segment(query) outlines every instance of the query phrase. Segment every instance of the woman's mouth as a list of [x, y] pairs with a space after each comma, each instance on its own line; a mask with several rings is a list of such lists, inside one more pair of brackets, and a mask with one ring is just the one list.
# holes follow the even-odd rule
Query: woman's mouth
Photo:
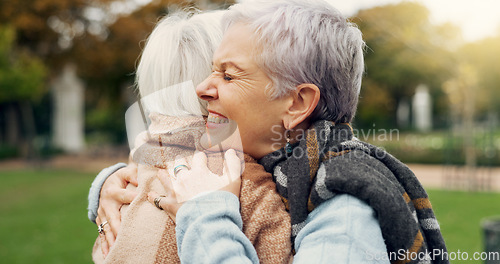
[[225, 123], [229, 123], [229, 119], [228, 119], [224, 117], [219, 116], [215, 116], [210, 113], [207, 118], [207, 122], [209, 122], [217, 124]]
[[222, 125], [229, 123], [229, 119], [226, 117], [220, 114], [213, 112], [209, 112], [209, 114], [207, 118], [207, 128], [216, 128]]

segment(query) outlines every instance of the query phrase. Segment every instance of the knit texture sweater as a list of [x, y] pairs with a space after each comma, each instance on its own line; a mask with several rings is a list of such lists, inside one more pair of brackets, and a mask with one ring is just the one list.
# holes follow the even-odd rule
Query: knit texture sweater
[[[166, 163], [177, 155], [184, 156], [190, 164], [189, 156], [198, 148], [199, 137], [204, 133], [205, 125], [199, 119], [179, 118], [169, 117], [153, 113], [150, 117], [152, 121], [147, 137], [138, 138], [136, 144], [138, 148], [132, 151], [133, 160], [138, 163], [138, 181], [137, 196], [130, 205], [122, 207], [122, 220], [120, 229], [114, 245], [105, 259], [103, 259], [99, 237], [95, 243], [92, 256], [95, 263], [180, 263], [178, 255], [175, 230], [175, 224], [164, 211], [159, 210], [147, 200], [147, 195], [151, 190], [161, 194], [166, 192], [157, 175], [160, 169], [170, 173], [166, 168]], [[260, 263], [288, 263], [291, 256], [290, 227], [290, 216], [286, 211], [270, 174], [250, 156], [245, 155], [240, 196], [241, 215], [243, 222], [243, 232], [256, 249]], [[220, 172], [221, 167], [216, 157], [221, 157], [219, 152], [217, 155], [207, 155], [209, 167], [214, 173]], [[171, 133], [165, 133], [166, 127], [170, 130], [180, 127], [183, 132], [175, 136]], [[134, 188], [130, 184], [128, 188]]]
[[[449, 263], [447, 259], [442, 259], [443, 253], [447, 250], [426, 192], [410, 169], [391, 155], [383, 150], [354, 138], [351, 127], [347, 124], [336, 125], [329, 121], [322, 120], [314, 123], [299, 142], [293, 145], [292, 152], [288, 153], [285, 149], [281, 149], [266, 156], [259, 161], [267, 171], [273, 173], [273, 178], [277, 184], [278, 191], [291, 215], [292, 227], [292, 242], [302, 228], [309, 213], [320, 204], [338, 194], [343, 193], [352, 195], [365, 202], [375, 210], [387, 248], [388, 256], [392, 263]], [[442, 255], [433, 255], [434, 251]]]

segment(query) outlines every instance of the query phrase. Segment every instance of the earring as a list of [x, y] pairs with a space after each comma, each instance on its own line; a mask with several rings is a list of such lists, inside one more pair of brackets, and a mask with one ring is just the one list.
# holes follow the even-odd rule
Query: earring
[[292, 152], [292, 147], [290, 141], [290, 133], [288, 130], [286, 133], [286, 140], [285, 151], [288, 155], [289, 154]]

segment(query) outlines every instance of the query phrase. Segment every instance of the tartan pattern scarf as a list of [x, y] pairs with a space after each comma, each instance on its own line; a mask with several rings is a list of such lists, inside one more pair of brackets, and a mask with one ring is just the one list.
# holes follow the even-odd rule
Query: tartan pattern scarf
[[300, 230], [304, 227], [308, 214], [323, 202], [340, 193], [350, 194], [365, 202], [375, 210], [386, 245], [388, 256], [392, 263], [450, 263], [442, 254], [447, 252], [441, 233], [426, 192], [412, 171], [404, 164], [382, 149], [356, 139], [349, 124], [335, 124], [330, 121], [321, 120], [316, 122], [306, 131], [301, 140], [293, 145], [292, 153], [287, 153], [284, 148], [271, 153], [259, 160], [267, 171], [273, 174], [273, 178], [277, 184], [277, 190], [291, 215], [292, 229], [292, 244]]

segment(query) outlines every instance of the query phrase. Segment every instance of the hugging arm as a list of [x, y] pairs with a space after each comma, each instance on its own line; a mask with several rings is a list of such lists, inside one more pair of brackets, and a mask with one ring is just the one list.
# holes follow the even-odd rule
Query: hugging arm
[[[241, 183], [241, 161], [234, 150], [228, 150], [225, 154], [225, 163], [222, 177], [210, 172], [207, 166], [207, 158], [203, 152], [195, 152], [190, 169], [185, 166], [182, 170], [173, 169], [175, 177], [170, 178], [177, 200], [161, 199], [157, 201], [158, 207], [164, 209], [176, 223], [176, 236], [179, 257], [182, 263], [259, 263], [257, 254], [252, 244], [241, 230], [243, 222], [239, 211], [240, 207], [239, 198]], [[150, 192], [148, 196], [149, 202], [154, 203], [159, 197], [157, 193]], [[186, 164], [184, 158], [176, 159], [176, 167]], [[166, 184], [165, 177], [161, 183]]]
[[88, 198], [89, 202], [88, 207], [88, 216], [91, 221], [102, 227], [104, 232], [100, 233], [101, 247], [104, 255], [107, 255], [117, 236], [121, 221], [120, 211], [121, 205], [128, 204], [136, 197], [137, 193], [131, 190], [126, 189], [127, 185], [130, 184], [137, 186], [137, 166], [133, 163], [128, 164], [118, 163], [101, 171], [94, 180], [90, 189]]
[[[207, 261], [211, 263], [259, 263], [256, 251], [252, 244], [242, 231], [242, 220], [240, 212], [239, 189], [241, 182], [236, 177], [225, 190], [205, 188], [210, 184], [198, 184], [200, 189], [184, 203], [168, 203], [166, 199], [160, 201], [161, 208], [175, 218], [178, 253], [182, 262], [195, 263]], [[384, 258], [386, 250], [380, 227], [373, 209], [365, 203], [350, 194], [337, 195], [326, 201], [311, 212], [308, 217], [304, 226], [298, 234], [295, 243], [296, 256], [293, 263], [348, 263], [352, 261], [356, 263], [390, 263]], [[173, 181], [174, 191], [178, 194], [187, 193], [193, 184], [182, 185], [183, 182], [209, 182], [215, 180], [209, 177], [199, 177], [208, 174], [206, 166], [206, 160], [200, 152], [193, 161], [193, 168], [183, 170], [177, 174], [177, 178]], [[226, 160], [233, 176], [239, 171], [239, 162], [235, 156], [227, 151]], [[148, 199], [153, 203], [155, 194]], [[269, 243], [270, 248], [274, 245]]]
[[241, 230], [242, 226], [242, 220], [239, 211], [239, 200], [234, 194], [223, 191], [211, 192], [186, 202], [182, 205], [177, 213], [176, 219], [177, 223], [176, 228], [176, 232], [178, 251], [181, 262], [192, 263], [233, 263], [237, 264], [242, 263], [259, 263], [256, 251], [251, 243]]
[[[355, 197], [348, 195], [339, 195], [325, 202], [317, 208], [309, 215], [305, 226], [299, 233], [295, 241], [295, 249], [297, 253], [294, 259], [294, 263], [390, 263], [386, 256], [386, 248], [378, 222], [375, 217], [373, 209]], [[177, 223], [176, 232], [180, 258], [185, 261], [195, 263], [199, 260], [210, 259], [216, 261], [213, 263], [258, 263], [257, 255], [251, 244], [241, 231], [241, 217], [239, 213], [239, 204], [235, 196], [226, 192], [213, 192], [187, 202], [177, 211]]]
[[376, 219], [374, 210], [367, 204], [353, 196], [346, 194], [339, 194], [321, 204], [308, 215], [305, 225], [298, 234], [295, 240], [295, 249], [297, 253], [293, 263], [390, 263], [386, 257], [387, 251], [378, 220]]
[[88, 208], [87, 206], [89, 220], [95, 224], [98, 212], [99, 204], [100, 193], [105, 181], [114, 173], [118, 170], [127, 166], [127, 164], [123, 163], [119, 163], [104, 169], [98, 174], [92, 183], [89, 191], [88, 198]]

